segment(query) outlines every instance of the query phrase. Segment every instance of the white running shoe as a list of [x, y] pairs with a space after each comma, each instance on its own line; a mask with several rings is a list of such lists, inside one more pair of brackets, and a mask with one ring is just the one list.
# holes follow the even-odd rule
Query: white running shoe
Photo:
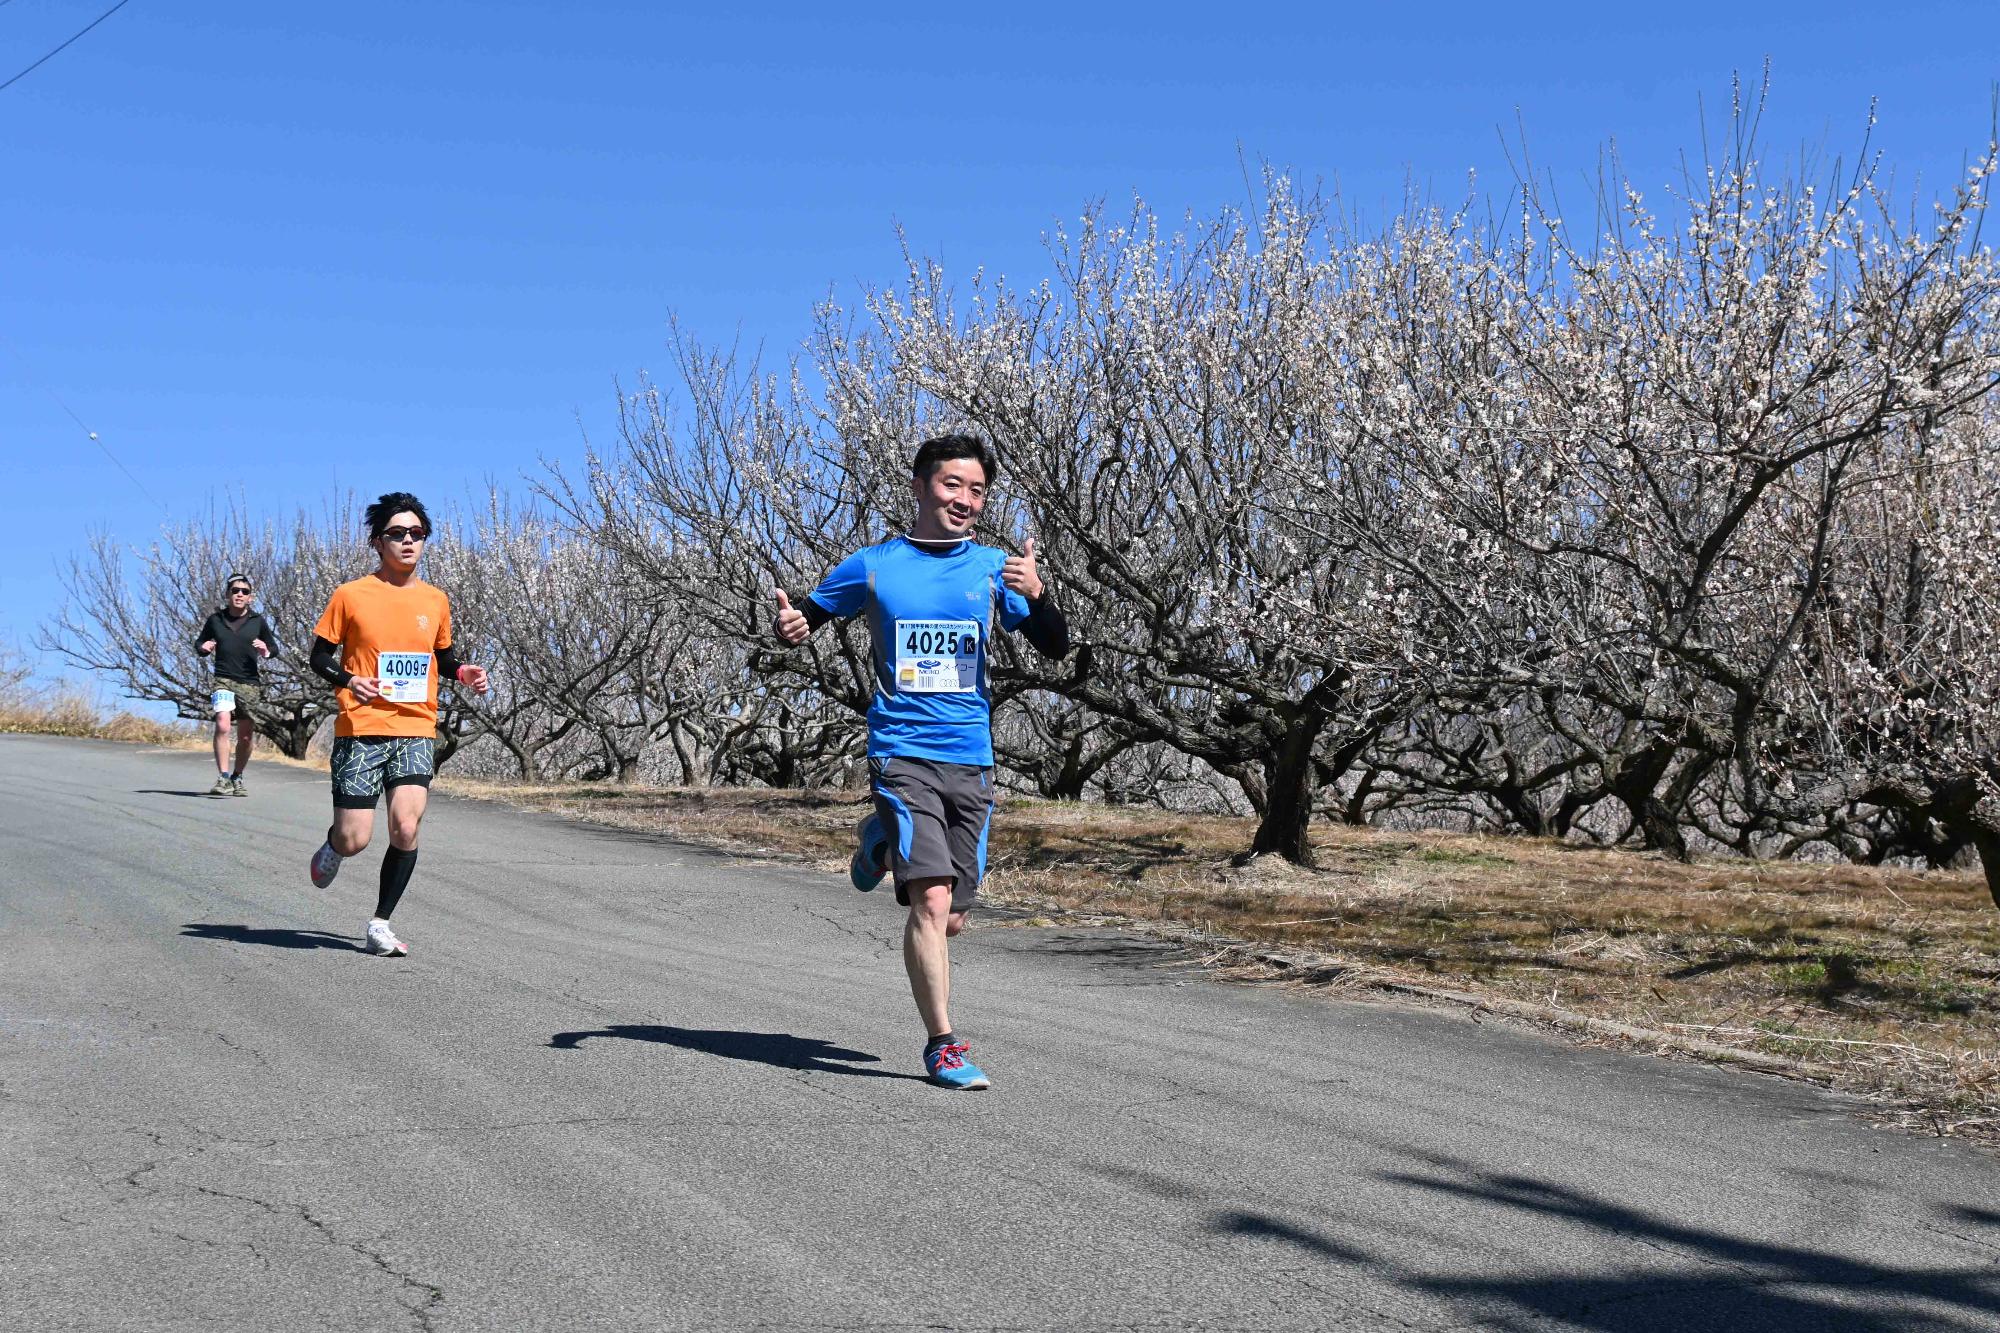
[[344, 858], [333, 849], [329, 843], [323, 843], [322, 847], [316, 851], [311, 859], [309, 870], [311, 880], [315, 887], [325, 888], [335, 879]]
[[392, 931], [387, 921], [376, 918], [368, 921], [366, 933], [366, 946], [369, 953], [384, 956], [399, 957], [407, 955], [407, 947]]

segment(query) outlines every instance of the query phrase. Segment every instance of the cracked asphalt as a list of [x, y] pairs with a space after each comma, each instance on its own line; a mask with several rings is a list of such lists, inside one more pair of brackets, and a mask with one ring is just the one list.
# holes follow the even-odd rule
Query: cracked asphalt
[[249, 800], [207, 800], [204, 756], [8, 735], [0, 757], [0, 1329], [1289, 1329], [1884, 1330], [2000, 1328], [2000, 1165], [1965, 1147], [1866, 1127], [1841, 1098], [1771, 1079], [1569, 1046], [1463, 1015], [1212, 983], [1158, 944], [1114, 933], [978, 924], [955, 947], [955, 1015], [997, 1084], [989, 1094], [949, 1094], [914, 1079], [920, 1036], [900, 973], [894, 903], [817, 872], [749, 865], [656, 839], [439, 798], [398, 924], [412, 956], [388, 961], [359, 953], [381, 842], [317, 892], [304, 869], [328, 817], [323, 776], [259, 765]]

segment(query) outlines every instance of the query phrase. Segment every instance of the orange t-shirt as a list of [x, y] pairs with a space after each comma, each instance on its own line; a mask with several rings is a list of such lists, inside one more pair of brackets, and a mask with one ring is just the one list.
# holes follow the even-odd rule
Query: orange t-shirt
[[436, 731], [438, 690], [436, 652], [452, 644], [449, 600], [441, 590], [415, 578], [400, 588], [371, 574], [338, 586], [315, 629], [316, 636], [341, 646], [342, 667], [356, 676], [375, 678], [385, 691], [383, 697], [363, 703], [347, 688], [336, 691], [340, 708], [335, 735], [373, 737], [433, 737]]

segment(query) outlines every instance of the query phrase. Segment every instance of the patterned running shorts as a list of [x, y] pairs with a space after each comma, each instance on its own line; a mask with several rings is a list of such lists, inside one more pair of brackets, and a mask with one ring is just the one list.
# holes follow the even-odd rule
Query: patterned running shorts
[[406, 785], [428, 786], [434, 773], [434, 739], [429, 737], [341, 737], [335, 738], [331, 756], [331, 772], [334, 806], [343, 809], [373, 809], [385, 789]]

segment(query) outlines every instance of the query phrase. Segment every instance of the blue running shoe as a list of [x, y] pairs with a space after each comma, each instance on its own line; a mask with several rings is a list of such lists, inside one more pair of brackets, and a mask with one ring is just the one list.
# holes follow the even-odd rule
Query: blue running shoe
[[990, 1081], [981, 1069], [965, 1058], [969, 1053], [969, 1047], [962, 1041], [925, 1051], [924, 1060], [930, 1082], [945, 1087], [960, 1090], [981, 1090], [990, 1088]]
[[875, 890], [887, 872], [888, 835], [877, 815], [871, 813], [858, 824], [857, 829], [859, 844], [850, 863], [850, 881], [856, 889], [865, 892]]

